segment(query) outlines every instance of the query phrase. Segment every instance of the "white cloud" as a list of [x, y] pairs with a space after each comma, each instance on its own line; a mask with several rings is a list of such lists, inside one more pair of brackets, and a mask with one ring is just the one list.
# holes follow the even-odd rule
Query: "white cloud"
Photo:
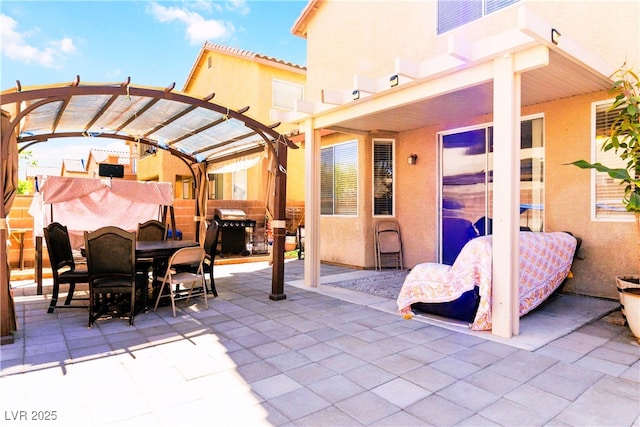
[[238, 11], [241, 15], [246, 15], [250, 12], [250, 8], [247, 4], [246, 0], [231, 0], [226, 3], [227, 4], [227, 8], [232, 11]]
[[0, 14], [0, 52], [2, 56], [27, 64], [35, 63], [48, 68], [61, 68], [62, 63], [68, 55], [76, 52], [76, 48], [72, 39], [66, 38], [51, 41], [44, 47], [39, 48], [28, 43], [26, 39], [32, 33], [28, 32], [19, 33], [18, 28], [18, 23], [12, 18], [4, 14]]
[[182, 8], [174, 7], [166, 7], [152, 1], [148, 9], [151, 15], [159, 22], [163, 23], [176, 21], [186, 26], [186, 37], [192, 45], [200, 44], [208, 40], [215, 40], [229, 38], [233, 34], [235, 30], [232, 24], [223, 20], [207, 19], [203, 18], [200, 14]]

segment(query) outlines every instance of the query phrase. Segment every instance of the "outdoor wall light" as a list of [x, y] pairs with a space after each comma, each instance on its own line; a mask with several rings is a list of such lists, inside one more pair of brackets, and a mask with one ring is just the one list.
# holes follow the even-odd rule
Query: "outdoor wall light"
[[355, 90], [352, 92], [353, 100], [358, 100], [360, 97], [360, 92], [359, 90]]
[[397, 74], [390, 76], [390, 87], [394, 87], [398, 85], [399, 83], [399, 78], [398, 74]]
[[417, 160], [417, 154], [412, 154], [408, 156], [407, 161], [408, 164], [412, 165], [416, 164]]
[[558, 45], [559, 40], [561, 36], [561, 32], [560, 34], [555, 28], [552, 28], [551, 31], [551, 40], [554, 45]]

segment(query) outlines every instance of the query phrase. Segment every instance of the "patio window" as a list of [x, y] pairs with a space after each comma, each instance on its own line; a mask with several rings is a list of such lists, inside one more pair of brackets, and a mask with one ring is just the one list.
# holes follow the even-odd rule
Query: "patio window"
[[394, 140], [390, 139], [374, 139], [373, 142], [373, 202], [373, 216], [392, 216], [394, 213], [394, 186], [395, 182], [394, 177]]
[[181, 191], [181, 194], [177, 195], [183, 199], [195, 199], [195, 181], [191, 178], [184, 176], [178, 176], [176, 181], [180, 180], [181, 184], [181, 189], [176, 191]]
[[223, 174], [208, 174], [207, 187], [208, 185], [208, 200], [223, 200]]
[[282, 109], [293, 110], [295, 109], [295, 101], [298, 99], [303, 99], [304, 93], [304, 89], [302, 85], [274, 79], [272, 85], [273, 107]]
[[358, 166], [358, 152], [357, 141], [352, 141], [321, 149], [321, 215], [357, 215], [357, 204], [358, 178], [357, 174]]
[[437, 23], [437, 33], [441, 34], [483, 17], [490, 13], [494, 12], [515, 3], [520, 0], [438, 0]]
[[[592, 198], [594, 202], [592, 206], [592, 219], [598, 221], [630, 221], [634, 218], [632, 213], [626, 211], [622, 202], [624, 194], [624, 186], [615, 181], [607, 174], [593, 170], [592, 175]], [[602, 150], [603, 145], [610, 133], [610, 127], [617, 113], [616, 111], [606, 111], [611, 107], [611, 102], [592, 104], [593, 141], [592, 146], [592, 158], [594, 162], [599, 162], [612, 168], [625, 168], [625, 163], [611, 150], [606, 152]]]

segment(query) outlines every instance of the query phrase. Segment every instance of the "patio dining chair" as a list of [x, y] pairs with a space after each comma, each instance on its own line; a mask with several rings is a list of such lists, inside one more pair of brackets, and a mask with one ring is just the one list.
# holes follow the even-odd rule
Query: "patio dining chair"
[[120, 311], [128, 305], [127, 315], [130, 327], [134, 324], [136, 293], [135, 234], [114, 226], [106, 226], [92, 232], [85, 232], [84, 237], [89, 277], [90, 291], [89, 318], [88, 327], [91, 328], [96, 320], [102, 316], [110, 317], [117, 315], [122, 317]]
[[[167, 224], [157, 220], [150, 220], [138, 224], [137, 232], [136, 236], [138, 241], [162, 241], [167, 239]], [[147, 284], [147, 293], [150, 280], [152, 284], [156, 282], [159, 275], [163, 274], [162, 269], [162, 261], [158, 259], [148, 258], [138, 258], [136, 261], [136, 270], [140, 277], [141, 283], [144, 282]], [[149, 277], [149, 273], [151, 273], [151, 277]]]
[[137, 241], [160, 241], [166, 239], [167, 231], [167, 225], [161, 221], [155, 220], [150, 220], [138, 224], [137, 235]]
[[[188, 301], [193, 296], [204, 296], [205, 305], [208, 310], [207, 290], [205, 277], [203, 271], [203, 264], [206, 254], [204, 249], [199, 246], [181, 248], [173, 254], [170, 259], [167, 268], [162, 284], [155, 303], [154, 311], [156, 311], [160, 300], [167, 297], [171, 299], [173, 313], [173, 317], [176, 318], [176, 300], [186, 299]], [[189, 267], [196, 266], [195, 273], [179, 267]], [[166, 294], [164, 287], [168, 288]], [[198, 291], [194, 294], [194, 290]]]
[[219, 224], [217, 221], [213, 220], [207, 228], [203, 247], [205, 251], [205, 255], [204, 264], [208, 265], [210, 280], [210, 287], [214, 297], [218, 296], [217, 290], [215, 286], [214, 275], [214, 262], [217, 252], [217, 248], [219, 236]]
[[[53, 287], [51, 301], [48, 309], [48, 313], [53, 313], [56, 308], [86, 308], [86, 305], [71, 305], [72, 300], [88, 300], [88, 298], [74, 298], [75, 287], [77, 283], [89, 283], [89, 278], [87, 269], [76, 265], [72, 251], [67, 227], [57, 222], [53, 222], [43, 229], [51, 266], [53, 279]], [[64, 284], [70, 285], [64, 305], [57, 305], [60, 286]]]
[[376, 269], [381, 270], [383, 263], [383, 258], [388, 257], [392, 257], [395, 261], [396, 268], [403, 269], [402, 244], [399, 225], [396, 220], [381, 220], [376, 223], [374, 227], [374, 239], [376, 254]]

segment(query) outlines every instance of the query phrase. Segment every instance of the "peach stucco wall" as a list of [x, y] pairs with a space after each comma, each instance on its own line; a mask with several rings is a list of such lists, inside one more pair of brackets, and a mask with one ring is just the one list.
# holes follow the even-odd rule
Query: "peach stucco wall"
[[[372, 243], [367, 234], [367, 227], [363, 220], [363, 214], [371, 203], [362, 195], [366, 193], [366, 182], [367, 171], [363, 168], [358, 168], [358, 216], [321, 216], [320, 226], [321, 238], [320, 252], [322, 260], [329, 262], [350, 265], [361, 265], [366, 258], [366, 254], [373, 251]], [[360, 156], [367, 151], [365, 147], [366, 141], [362, 137], [340, 133], [335, 133], [322, 138], [322, 147], [358, 140], [358, 152]]]
[[439, 36], [436, 33], [437, 17], [437, 1], [386, 1], [362, 2], [321, 1], [307, 28], [307, 99], [320, 100], [322, 89], [343, 90], [352, 89], [354, 75], [361, 75], [375, 78], [393, 74], [395, 57], [402, 57], [417, 63], [447, 52], [448, 35], [460, 35], [465, 40], [478, 40], [517, 26], [517, 11], [523, 5], [554, 26], [563, 34], [602, 58], [613, 66], [619, 66], [626, 60], [630, 64], [640, 65], [640, 2], [634, 0], [592, 1], [581, 3], [563, 0], [524, 0]]
[[545, 231], [569, 230], [583, 239], [582, 250], [583, 260], [577, 260], [574, 264], [575, 279], [568, 281], [566, 290], [582, 294], [610, 297], [616, 297], [614, 276], [618, 274], [631, 274], [637, 271], [636, 235], [634, 222], [615, 222], [593, 221], [591, 217], [591, 173], [565, 164], [580, 159], [591, 159], [591, 126], [590, 119], [592, 102], [608, 98], [607, 92], [581, 96], [537, 106], [534, 108], [545, 113], [545, 147], [546, 161], [545, 184]]
[[[640, 1], [592, 1], [578, 4], [566, 1], [523, 1], [438, 37], [436, 33], [436, 2], [322, 2], [306, 23], [308, 57], [307, 100], [321, 101], [322, 89], [349, 91], [353, 88], [353, 75], [377, 78], [393, 74], [395, 57], [401, 57], [418, 63], [447, 52], [448, 34], [456, 34], [467, 40], [479, 40], [517, 26], [517, 11], [523, 4], [590, 52], [616, 67], [626, 61], [637, 70], [640, 64]], [[574, 262], [575, 278], [566, 285], [565, 291], [616, 298], [614, 275], [636, 272], [637, 268], [634, 223], [592, 222], [590, 208], [592, 202], [590, 173], [565, 164], [581, 158], [591, 159], [591, 102], [609, 99], [605, 91], [524, 107], [520, 115], [542, 117], [544, 122], [545, 168], [544, 226], [546, 231], [570, 231], [584, 239], [581, 253], [585, 259]], [[438, 236], [438, 133], [462, 127], [491, 123], [492, 116], [466, 117], [462, 114], [434, 127], [410, 130], [385, 136], [396, 139], [396, 218], [401, 226], [406, 267], [437, 260]], [[373, 233], [374, 220], [371, 213], [371, 139], [378, 131], [372, 130], [369, 134], [349, 135], [339, 134], [343, 141], [356, 138], [360, 141], [359, 212], [357, 217], [321, 217], [321, 260], [369, 268], [374, 266]], [[417, 165], [408, 165], [406, 159], [411, 152], [418, 155]], [[612, 30], [611, 24], [603, 25], [603, 20], [625, 30], [623, 43], [619, 31]], [[322, 138], [322, 145], [335, 143], [337, 135]]]
[[[305, 71], [283, 66], [271, 66], [264, 62], [255, 61], [248, 57], [241, 57], [212, 50], [204, 52], [200, 59], [200, 63], [189, 86], [189, 93], [193, 95], [205, 96], [213, 92], [217, 94], [212, 101], [237, 110], [246, 106], [251, 106], [245, 114], [265, 124], [271, 124], [270, 113], [272, 106], [272, 83], [274, 79], [304, 85], [306, 78]], [[304, 155], [302, 150], [290, 149], [288, 153], [287, 182], [287, 199], [304, 201]], [[266, 200], [266, 174], [261, 165], [248, 170], [247, 180], [248, 186], [248, 198], [254, 200]], [[290, 124], [282, 123], [276, 130], [285, 135], [295, 127]], [[224, 179], [226, 183], [231, 183], [231, 175], [227, 174]], [[208, 58], [211, 58], [212, 66], [208, 68]], [[225, 192], [225, 198], [231, 198], [230, 193]]]
[[[633, 273], [637, 269], [635, 246], [636, 238], [634, 222], [604, 222], [592, 221], [590, 211], [591, 196], [590, 191], [591, 181], [589, 173], [566, 164], [581, 158], [589, 159], [591, 154], [590, 118], [591, 102], [608, 98], [605, 92], [576, 97], [534, 106], [523, 108], [522, 116], [543, 117], [545, 146], [545, 200], [544, 223], [545, 231], [570, 231], [583, 239], [581, 254], [585, 259], [575, 261], [573, 271], [576, 277], [565, 286], [566, 291], [611, 298], [616, 296], [614, 278], [616, 274]], [[419, 129], [383, 136], [396, 139], [396, 217], [401, 227], [406, 267], [410, 268], [421, 262], [433, 262], [437, 260], [438, 236], [437, 232], [438, 210], [438, 132], [452, 129], [464, 125], [492, 124], [490, 115], [436, 127]], [[321, 217], [321, 257], [326, 261], [370, 268], [374, 267], [373, 224], [377, 219], [371, 215], [371, 149], [371, 138], [381, 134], [359, 137], [360, 144], [361, 168], [359, 175], [359, 213], [357, 217]], [[352, 140], [354, 135], [339, 134], [322, 139], [323, 145]], [[416, 165], [408, 165], [405, 158], [412, 153], [419, 155]], [[621, 248], [612, 256], [612, 247]]]

